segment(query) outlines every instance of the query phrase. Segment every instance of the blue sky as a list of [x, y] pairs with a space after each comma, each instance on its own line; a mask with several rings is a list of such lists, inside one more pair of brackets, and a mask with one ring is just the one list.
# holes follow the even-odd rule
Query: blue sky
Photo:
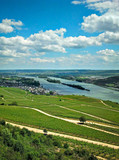
[[119, 69], [119, 0], [42, 0], [0, 0], [0, 69]]

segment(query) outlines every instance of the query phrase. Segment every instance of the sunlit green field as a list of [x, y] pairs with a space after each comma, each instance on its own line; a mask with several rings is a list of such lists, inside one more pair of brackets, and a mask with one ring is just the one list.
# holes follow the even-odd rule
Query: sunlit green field
[[119, 144], [119, 138], [116, 136], [105, 133], [88, 128], [85, 127], [80, 125], [76, 125], [72, 123], [66, 122], [65, 121], [50, 117], [49, 117], [31, 109], [22, 108], [17, 106], [0, 106], [0, 116], [2, 119], [11, 120], [9, 121], [19, 122], [22, 124], [26, 124], [38, 127], [39, 128], [45, 128], [56, 131], [60, 131], [64, 133], [68, 133], [72, 135], [75, 135], [83, 137], [101, 141], [111, 143]]
[[[38, 95], [34, 95], [23, 90], [15, 88], [7, 88], [1, 87], [0, 90], [0, 95], [3, 95], [3, 97], [0, 97], [0, 104], [4, 103], [4, 105], [0, 105], [0, 117], [1, 119], [5, 119], [9, 121], [15, 122], [39, 128], [46, 128], [53, 131], [67, 134], [74, 135], [90, 139], [100, 141], [107, 143], [119, 145], [119, 140], [118, 136], [113, 135], [99, 131], [90, 128], [86, 128], [85, 126], [78, 125], [61, 120], [47, 116], [31, 109], [22, 108], [27, 106], [28, 107], [37, 108], [48, 113], [52, 115], [73, 119], [77, 119], [78, 120], [80, 116], [85, 116], [88, 121], [101, 122], [105, 123], [105, 120], [110, 120], [109, 124], [114, 124], [118, 127], [119, 118], [118, 105], [114, 103], [110, 103], [114, 106], [114, 104], [116, 109], [114, 109], [114, 107], [104, 105], [100, 100], [92, 98], [90, 98], [82, 96], [54, 96]], [[101, 127], [97, 126], [97, 128], [99, 128], [116, 133], [118, 133], [118, 129], [106, 129], [106, 127], [101, 128]], [[17, 101], [18, 106], [16, 106], [8, 105], [15, 101], [16, 103]], [[104, 121], [99, 119], [103, 117]], [[91, 114], [89, 115], [85, 115], [85, 113]], [[62, 106], [67, 108], [61, 108]], [[73, 111], [71, 110], [67, 110], [69, 109], [73, 109]], [[92, 117], [93, 115], [98, 117]]]
[[[0, 94], [3, 95], [4, 95], [4, 99], [0, 99], [0, 100], [6, 104], [9, 104], [13, 102], [13, 101], [17, 101], [18, 105], [21, 106], [27, 106], [41, 109], [55, 115], [77, 119], [81, 116], [84, 115], [87, 119], [88, 120], [93, 120], [100, 121], [100, 120], [91, 116], [87, 115], [81, 113], [75, 112], [61, 108], [58, 106], [62, 106], [73, 109], [77, 111], [81, 111], [98, 117], [105, 119], [117, 124], [119, 123], [119, 113], [118, 111], [119, 107], [116, 103], [112, 102], [111, 101], [111, 105], [115, 106], [115, 108], [113, 107], [109, 107], [101, 103], [101, 101], [97, 99], [85, 97], [83, 96], [52, 96], [38, 95], [34, 95], [26, 92], [26, 91], [14, 88], [0, 88]], [[60, 100], [61, 98], [61, 102]]]

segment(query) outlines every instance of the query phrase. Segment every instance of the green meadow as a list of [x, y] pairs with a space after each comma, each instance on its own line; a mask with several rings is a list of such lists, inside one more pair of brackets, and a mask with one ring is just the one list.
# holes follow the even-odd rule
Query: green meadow
[[4, 95], [4, 99], [1, 99], [1, 102], [4, 102], [6, 105], [12, 103], [13, 101], [17, 101], [18, 105], [21, 106], [25, 106], [37, 108], [47, 112], [48, 113], [59, 116], [66, 117], [70, 118], [77, 119], [81, 116], [85, 116], [87, 120], [90, 120], [101, 121], [100, 119], [92, 117], [93, 116], [86, 115], [82, 113], [77, 112], [64, 109], [60, 107], [58, 107], [58, 105], [61, 106], [86, 113], [105, 119], [112, 122], [113, 123], [118, 124], [119, 122], [119, 113], [117, 109], [113, 109], [115, 108], [112, 106], [116, 106], [116, 108], [119, 108], [116, 103], [112, 102], [111, 101], [111, 105], [112, 107], [105, 106], [107, 105], [102, 104], [100, 100], [83, 96], [54, 96], [38, 95], [34, 95], [23, 90], [22, 90], [15, 88], [0, 88], [0, 92], [1, 96], [2, 94]]
[[[112, 108], [103, 104], [100, 100], [83, 96], [54, 96], [38, 95], [34, 95], [30, 93], [20, 89], [16, 88], [7, 88], [1, 87], [0, 90], [0, 95], [2, 95], [0, 98], [0, 119], [4, 119], [8, 121], [14, 122], [39, 128], [43, 129], [45, 128], [52, 131], [83, 137], [89, 139], [95, 140], [107, 143], [119, 145], [119, 140], [118, 136], [113, 135], [99, 131], [89, 128], [86, 127], [82, 125], [75, 124], [58, 119], [50, 117], [38, 112], [31, 109], [29, 108], [36, 108], [41, 110], [52, 115], [78, 120], [80, 116], [85, 116], [87, 120], [97, 122], [101, 122], [105, 123], [105, 121], [98, 119], [98, 117], [110, 121], [110, 124], [115, 124], [118, 128], [119, 117], [118, 119], [119, 112], [116, 111], [118, 110], [112, 111], [111, 109], [115, 107], [112, 107]], [[99, 127], [92, 125], [93, 127], [102, 129], [106, 131], [111, 131], [114, 133], [118, 133], [118, 129], [108, 129], [105, 127]], [[12, 103], [14, 102], [18, 103], [15, 107]], [[82, 112], [90, 114], [91, 115], [86, 115], [82, 113]], [[117, 103], [112, 102], [113, 106]], [[69, 110], [67, 109], [72, 109], [75, 111]], [[91, 116], [97, 116], [97, 118], [96, 118]], [[30, 107], [28, 108], [23, 108], [25, 107]], [[65, 107], [66, 108], [61, 108], [61, 107]]]
[[24, 108], [17, 106], [1, 106], [0, 109], [0, 116], [3, 120], [4, 119], [22, 124], [33, 126], [39, 128], [46, 128], [53, 131], [65, 133], [73, 135], [79, 136], [90, 139], [110, 143], [112, 144], [113, 143], [118, 145], [119, 143], [119, 138], [116, 136], [105, 133], [88, 128], [85, 127], [80, 125], [76, 125], [72, 123], [66, 122], [65, 121], [50, 117], [38, 112], [31, 109]]

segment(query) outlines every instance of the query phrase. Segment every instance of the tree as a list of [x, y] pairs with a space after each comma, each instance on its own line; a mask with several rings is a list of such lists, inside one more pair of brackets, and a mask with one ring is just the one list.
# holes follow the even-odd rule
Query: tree
[[16, 141], [15, 145], [14, 146], [14, 151], [16, 151], [22, 153], [24, 152], [24, 147], [20, 141]]
[[68, 149], [69, 148], [69, 144], [67, 143], [65, 143], [64, 146], [65, 149]]
[[93, 155], [91, 155], [88, 160], [99, 160]]
[[47, 136], [47, 130], [45, 129], [43, 131], [45, 136], [46, 134]]
[[4, 105], [4, 103], [1, 103], [0, 105]]
[[12, 105], [17, 106], [18, 105], [16, 101], [12, 102], [10, 105], [9, 103], [10, 107]]
[[1, 134], [3, 138], [3, 143], [6, 145], [11, 147], [12, 145], [13, 147], [14, 141], [12, 137], [12, 134], [8, 128], [6, 128], [2, 130]]
[[51, 96], [52, 95], [55, 93], [52, 91], [49, 92]]
[[6, 124], [5, 120], [1, 120], [0, 123], [1, 125], [5, 125]]
[[79, 118], [79, 119], [81, 123], [85, 123], [86, 122], [86, 118], [82, 116]]
[[18, 105], [16, 101], [12, 102], [11, 105], [13, 105], [17, 106]]

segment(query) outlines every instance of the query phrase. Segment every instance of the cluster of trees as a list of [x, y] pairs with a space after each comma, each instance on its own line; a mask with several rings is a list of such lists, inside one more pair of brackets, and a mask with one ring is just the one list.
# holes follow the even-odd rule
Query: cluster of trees
[[14, 127], [8, 124], [6, 124], [4, 120], [1, 120], [0, 123], [0, 159], [19, 160], [64, 160], [68, 159], [69, 160], [75, 159], [76, 160], [80, 159], [85, 160], [97, 160], [97, 158], [95, 157], [86, 150], [77, 148], [71, 148], [67, 142], [61, 141], [61, 139], [57, 137], [50, 135], [46, 135], [47, 132], [44, 128], [44, 131], [45, 135], [37, 134], [36, 134], [33, 132], [31, 132], [25, 128], [21, 129], [17, 127]]
[[0, 81], [0, 86], [6, 86], [13, 87], [11, 86], [15, 87], [13, 86], [17, 87], [23, 85], [24, 86], [35, 87], [39, 87], [40, 86], [40, 82], [35, 80], [32, 78], [18, 77], [14, 77], [12, 76], [8, 78], [2, 78], [1, 76]]
[[19, 104], [15, 101], [14, 101], [11, 103], [7, 105], [13, 106], [17, 106]]
[[38, 81], [33, 80], [35, 79], [30, 78], [26, 78], [22, 77], [24, 78], [19, 78], [17, 81], [27, 86], [34, 86], [39, 87], [40, 86], [40, 82]]
[[61, 83], [60, 80], [53, 79], [47, 78], [47, 81], [53, 83]]
[[118, 88], [119, 90], [119, 76], [113, 76], [115, 77], [110, 77], [102, 79], [94, 80], [93, 83], [100, 86], [110, 86], [111, 88], [111, 86], [115, 88]]
[[82, 90], [90, 91], [91, 90], [86, 89], [83, 87], [79, 85], [69, 84], [63, 83], [61, 84], [66, 85], [70, 87], [76, 88]]

